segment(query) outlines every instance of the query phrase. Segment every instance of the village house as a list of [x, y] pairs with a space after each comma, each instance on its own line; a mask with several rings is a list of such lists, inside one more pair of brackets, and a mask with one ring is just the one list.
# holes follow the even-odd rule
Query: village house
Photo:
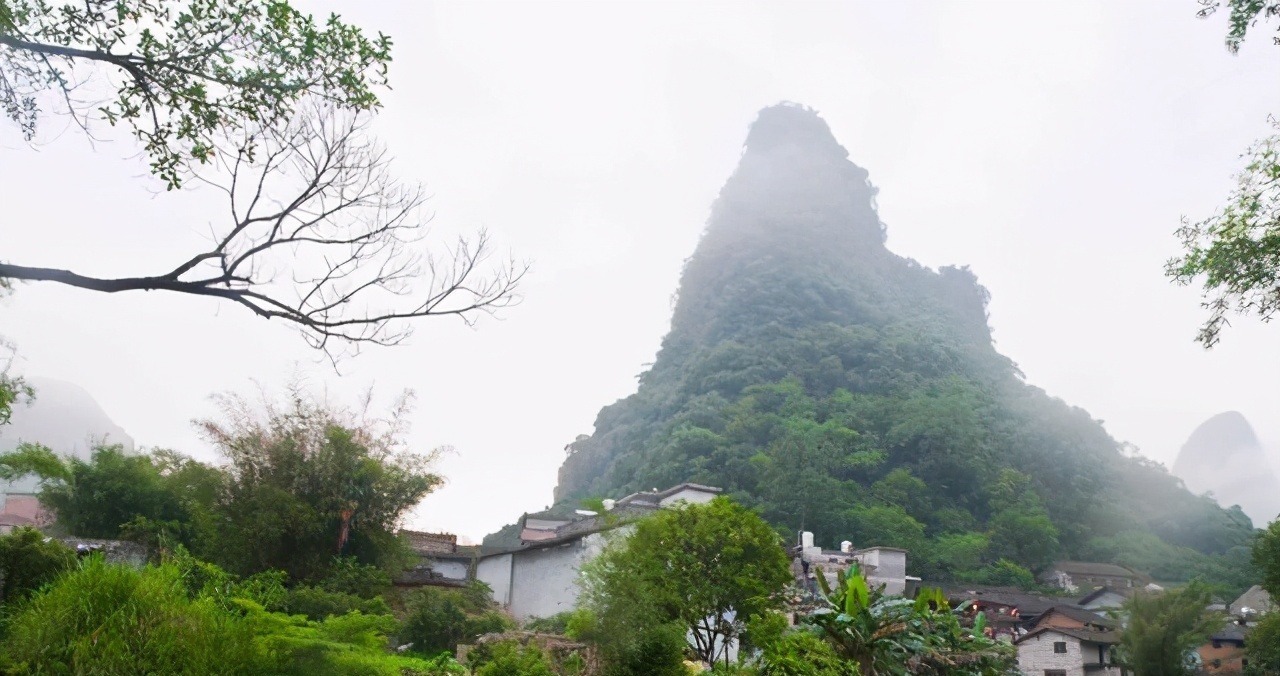
[[1090, 589], [1100, 587], [1107, 587], [1118, 590], [1142, 588], [1152, 582], [1148, 577], [1126, 567], [1115, 564], [1073, 561], [1058, 561], [1043, 572], [1037, 579], [1043, 584], [1061, 589], [1069, 593], [1075, 593], [1083, 589]]
[[[709, 502], [722, 492], [719, 488], [686, 482], [663, 491], [637, 492], [617, 500], [603, 500], [603, 512], [577, 510], [571, 514], [551, 511], [523, 515], [516, 526], [518, 537], [504, 546], [479, 548], [458, 546], [453, 535], [402, 531], [419, 557], [419, 563], [396, 580], [401, 586], [426, 585], [458, 586], [477, 579], [491, 587], [494, 601], [519, 620], [550, 616], [573, 609], [578, 601], [581, 567], [602, 552], [609, 539], [630, 532], [634, 521], [658, 510], [686, 503], [697, 504]], [[792, 550], [799, 580], [810, 582], [819, 567], [834, 581], [837, 570], [847, 570], [856, 562], [872, 584], [883, 586], [887, 594], [912, 595], [920, 580], [907, 574], [907, 551], [875, 546], [855, 550], [847, 541], [839, 551], [824, 550], [813, 545], [813, 533], [801, 533], [801, 544]]]
[[961, 589], [953, 588], [944, 590], [950, 602], [955, 605], [967, 603], [970, 613], [984, 612], [993, 637], [1013, 640], [1028, 632], [1028, 621], [1033, 621], [1054, 607], [1060, 600], [1023, 591], [1013, 587], [970, 587]]
[[1245, 652], [1246, 637], [1249, 629], [1242, 621], [1233, 621], [1214, 633], [1207, 642], [1198, 648], [1202, 673], [1218, 676], [1238, 675], [1243, 673], [1248, 661]]
[[1259, 616], [1267, 614], [1277, 609], [1268, 592], [1256, 585], [1249, 589], [1228, 606], [1228, 613], [1233, 617], [1249, 620], [1256, 620]]
[[574, 518], [558, 518], [547, 514], [527, 516], [521, 519], [519, 545], [480, 553], [475, 566], [475, 578], [489, 585], [495, 601], [519, 620], [554, 615], [574, 608], [580, 591], [579, 584], [581, 566], [601, 553], [612, 531], [627, 533], [632, 527], [629, 522], [652, 512], [684, 503], [697, 504], [709, 502], [722, 492], [720, 488], [687, 483], [664, 490], [634, 493], [616, 501], [606, 499], [603, 513], [585, 512]]
[[1106, 586], [1102, 586], [1090, 592], [1078, 600], [1076, 605], [1091, 611], [1103, 611], [1120, 609], [1133, 593], [1132, 589], [1128, 588], [1120, 590]]
[[1119, 643], [1119, 633], [1114, 631], [1101, 631], [1085, 628], [1070, 628], [1054, 626], [1042, 626], [1016, 639], [1018, 667], [1027, 676], [1121, 676], [1126, 672], [1112, 661], [1112, 648]]
[[418, 559], [416, 563], [395, 578], [396, 586], [464, 586], [474, 578], [474, 562], [480, 547], [457, 545], [457, 535], [442, 533], [430, 533], [406, 530], [401, 530], [399, 534], [407, 539], [410, 548]]
[[0, 513], [0, 535], [6, 535], [11, 533], [16, 529], [23, 526], [32, 527], [36, 527], [36, 521], [30, 518], [18, 514], [4, 513]]
[[1075, 606], [1058, 604], [1053, 606], [1036, 617], [1028, 621], [1027, 626], [1030, 631], [1046, 627], [1066, 629], [1083, 629], [1101, 632], [1114, 631], [1119, 627], [1117, 622], [1101, 615]]
[[841, 542], [841, 550], [826, 550], [814, 545], [814, 536], [812, 532], [800, 532], [800, 543], [792, 550], [793, 572], [801, 586], [812, 589], [817, 570], [822, 570], [828, 585], [835, 585], [840, 572], [848, 572], [856, 563], [871, 587], [882, 586], [887, 595], [912, 596], [918, 587], [920, 578], [907, 575], [907, 550], [889, 547], [873, 546], [856, 550], [850, 541]]

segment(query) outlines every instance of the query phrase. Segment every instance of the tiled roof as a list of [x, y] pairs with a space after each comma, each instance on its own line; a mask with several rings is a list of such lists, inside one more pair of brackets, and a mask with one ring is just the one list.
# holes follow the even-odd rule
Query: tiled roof
[[1244, 642], [1249, 631], [1249, 627], [1243, 626], [1234, 622], [1229, 622], [1223, 628], [1216, 632], [1211, 636], [1211, 640], [1218, 641]]
[[958, 589], [954, 588], [946, 590], [948, 597], [954, 600], [969, 600], [977, 602], [1007, 606], [1018, 609], [1018, 614], [1023, 617], [1034, 617], [1060, 603], [1060, 599], [1028, 593], [1011, 587], [974, 587], [976, 588]]
[[1132, 589], [1117, 589], [1106, 586], [1102, 586], [1095, 589], [1077, 601], [1077, 605], [1085, 605], [1108, 593], [1112, 593], [1127, 598], [1131, 595]]
[[1118, 625], [1115, 621], [1088, 610], [1074, 606], [1062, 604], [1058, 604], [1051, 607], [1042, 613], [1036, 620], [1037, 624], [1052, 613], [1056, 612], [1068, 617], [1087, 624], [1110, 628], [1114, 628]]
[[34, 526], [36, 522], [29, 518], [17, 514], [5, 513], [0, 515], [0, 525], [11, 526]]
[[1245, 606], [1256, 612], [1269, 612], [1273, 607], [1273, 602], [1268, 592], [1257, 585], [1255, 585], [1246, 591], [1229, 606], [1232, 613], [1240, 613]]
[[1107, 644], [1118, 644], [1120, 633], [1115, 631], [1098, 631], [1083, 629], [1052, 627], [1043, 627], [1034, 630], [1014, 640], [1014, 643], [1020, 643], [1037, 636], [1048, 633], [1055, 633], [1076, 638], [1082, 641]]
[[1141, 575], [1135, 571], [1120, 565], [1105, 563], [1073, 561], [1060, 561], [1053, 564], [1044, 575], [1048, 575], [1059, 571], [1071, 575], [1120, 577], [1136, 579], [1142, 579]]

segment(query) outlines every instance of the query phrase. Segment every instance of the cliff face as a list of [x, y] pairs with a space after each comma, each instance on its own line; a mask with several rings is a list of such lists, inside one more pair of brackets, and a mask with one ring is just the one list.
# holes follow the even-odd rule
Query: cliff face
[[1246, 418], [1239, 412], [1231, 411], [1215, 415], [1196, 428], [1183, 446], [1173, 466], [1173, 474], [1181, 478], [1189, 489], [1197, 493], [1210, 492], [1223, 505], [1238, 504], [1255, 524], [1264, 525], [1273, 521], [1280, 512], [1280, 482], [1269, 461], [1267, 454]]
[[1226, 552], [1243, 544], [1251, 533], [1248, 518], [1184, 491], [1160, 466], [1120, 454], [1119, 445], [1087, 414], [1025, 383], [1013, 363], [994, 350], [986, 317], [987, 292], [967, 268], [932, 270], [888, 250], [866, 170], [852, 163], [823, 120], [811, 109], [785, 104], [763, 109], [747, 136], [741, 163], [720, 192], [699, 245], [684, 267], [670, 330], [634, 394], [600, 410], [593, 434], [569, 444], [554, 497], [564, 505], [588, 496], [611, 497], [686, 481], [715, 485], [758, 509], [782, 530], [812, 529], [821, 543], [889, 544], [920, 551], [944, 548], [952, 535], [973, 533], [989, 539], [980, 559], [1010, 558], [1030, 568], [1056, 554], [1125, 560], [1124, 547], [1136, 537], [1161, 539], [1145, 551]]

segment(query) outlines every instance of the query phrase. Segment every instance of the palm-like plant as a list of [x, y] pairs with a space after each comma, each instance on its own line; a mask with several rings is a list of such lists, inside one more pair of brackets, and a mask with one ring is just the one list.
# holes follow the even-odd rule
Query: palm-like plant
[[1017, 673], [1013, 646], [985, 636], [986, 617], [979, 612], [971, 628], [961, 624], [959, 611], [953, 610], [940, 589], [923, 588], [914, 600], [887, 596], [881, 588], [872, 588], [856, 565], [848, 574], [838, 573], [835, 589], [830, 588], [821, 569], [816, 576], [820, 589], [820, 607], [802, 620], [812, 627], [844, 658], [856, 662], [863, 676], [947, 675], [952, 676], [993, 676]]

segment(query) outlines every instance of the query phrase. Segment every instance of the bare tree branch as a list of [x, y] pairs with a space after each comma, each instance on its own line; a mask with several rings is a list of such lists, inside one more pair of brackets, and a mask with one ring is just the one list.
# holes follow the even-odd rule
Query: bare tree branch
[[228, 196], [230, 219], [213, 234], [209, 248], [178, 261], [168, 271], [153, 275], [110, 279], [97, 278], [62, 269], [0, 264], [0, 279], [54, 282], [107, 293], [155, 289], [232, 301], [267, 319], [276, 318], [296, 325], [309, 345], [335, 358], [364, 344], [395, 345], [410, 337], [413, 319], [452, 315], [471, 325], [478, 317], [517, 303], [517, 289], [529, 266], [509, 258], [491, 262], [493, 244], [484, 230], [433, 253], [424, 246], [429, 222], [421, 214], [425, 195], [420, 187], [400, 184], [388, 171], [389, 159], [384, 149], [366, 135], [363, 118], [322, 105], [288, 125], [268, 125], [246, 132], [211, 162], [214, 171], [198, 178]]

